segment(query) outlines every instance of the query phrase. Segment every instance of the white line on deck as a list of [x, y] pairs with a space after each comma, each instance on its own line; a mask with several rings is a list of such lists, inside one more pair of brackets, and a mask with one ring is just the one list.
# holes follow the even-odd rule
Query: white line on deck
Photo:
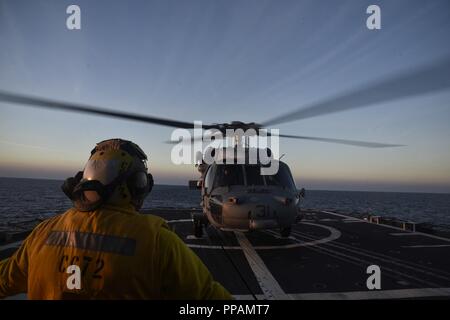
[[[336, 213], [328, 211], [322, 211], [320, 212], [324, 213], [340, 217], [350, 219], [354, 219], [362, 221], [360, 222], [365, 222], [371, 224], [373, 224], [363, 219], [360, 219], [348, 216], [341, 214]], [[425, 233], [420, 232], [416, 232], [416, 234], [425, 236], [431, 238], [440, 240], [448, 242], [450, 242], [450, 239], [438, 236], [432, 235]], [[404, 231], [403, 229], [398, 227], [382, 224], [374, 224], [376, 225], [387, 228], [390, 228], [396, 230]]]
[[256, 251], [253, 247], [250, 242], [242, 232], [234, 232], [237, 239], [254, 274], [264, 295], [267, 300], [287, 300], [291, 298], [284, 292], [279, 284], [274, 277], [270, 272]]
[[186, 240], [198, 240], [205, 239], [207, 238], [204, 234], [202, 237], [198, 237], [194, 235], [187, 235], [186, 238]]
[[450, 247], [450, 244], [444, 244], [442, 245], [420, 245], [404, 246], [401, 247], [405, 248], [435, 248], [446, 247]]
[[360, 220], [366, 221], [365, 220], [349, 216], [345, 215], [332, 212], [328, 211], [321, 211], [321, 212], [332, 215], [347, 219], [351, 219]]
[[[330, 233], [328, 237], [320, 239], [307, 242], [296, 243], [288, 245], [270, 246], [255, 246], [255, 249], [259, 250], [266, 249], [277, 249], [301, 247], [311, 246], [315, 246], [319, 244], [323, 244], [328, 242], [333, 241], [341, 237], [341, 232], [335, 228], [324, 225], [311, 223], [302, 223], [307, 225], [311, 225], [327, 229]], [[277, 235], [272, 232], [268, 232], [273, 235]]]
[[391, 236], [412, 236], [410, 235], [417, 236], [421, 236], [421, 234], [420, 233], [412, 232], [402, 232], [398, 233], [390, 233]]
[[434, 297], [445, 297], [450, 296], [450, 288], [419, 288], [417, 289], [409, 289], [387, 290], [360, 291], [348, 292], [315, 293], [290, 294], [291, 297], [297, 300], [357, 300], [380, 299], [400, 299], [411, 298]]
[[[254, 246], [255, 249], [260, 250], [287, 249], [309, 246], [313, 246], [318, 244], [322, 244], [328, 242], [333, 241], [341, 237], [341, 232], [338, 230], [332, 227], [324, 225], [312, 223], [302, 222], [302, 224], [311, 225], [323, 228], [329, 230], [330, 234], [328, 237], [322, 239], [306, 242], [297, 242], [290, 244], [284, 245]], [[210, 245], [198, 244], [186, 243], [187, 246], [191, 248], [204, 249], [216, 249], [220, 250], [222, 249], [229, 250], [242, 250], [241, 246], [232, 246]], [[168, 223], [187, 222], [192, 220], [185, 219], [180, 220], [172, 220], [166, 222]], [[192, 239], [188, 234], [187, 238]], [[198, 240], [200, 238], [195, 238]]]
[[261, 300], [265, 299], [265, 296], [263, 295], [254, 295], [256, 296], [250, 295], [233, 295], [233, 297], [237, 300], [255, 300], [255, 296], [257, 300]]
[[171, 223], [186, 222], [193, 222], [193, 220], [191, 219], [179, 219], [177, 220], [167, 220], [165, 221], [169, 224]]

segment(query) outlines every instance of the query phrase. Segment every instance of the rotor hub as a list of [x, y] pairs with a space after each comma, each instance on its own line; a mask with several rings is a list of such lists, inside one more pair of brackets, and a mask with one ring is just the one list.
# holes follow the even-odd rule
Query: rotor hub
[[262, 127], [262, 125], [252, 122], [246, 123], [239, 121], [233, 121], [229, 123], [216, 124], [212, 126], [210, 126], [219, 130], [223, 133], [225, 134], [227, 129], [230, 130], [236, 130], [241, 129], [244, 131], [248, 131], [246, 130], [252, 129], [256, 130], [258, 132]]

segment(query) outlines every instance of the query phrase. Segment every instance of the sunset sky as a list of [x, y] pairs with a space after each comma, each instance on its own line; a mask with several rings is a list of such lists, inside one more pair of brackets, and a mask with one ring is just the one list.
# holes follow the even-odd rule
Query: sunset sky
[[[236, 120], [261, 122], [304, 105], [356, 88], [364, 84], [450, 56], [450, 2], [446, 0], [421, 1], [401, 0], [396, 1], [236, 0], [108, 1], [61, 0], [48, 1], [0, 0], [0, 90], [92, 105], [112, 109], [186, 121], [200, 120], [205, 123], [226, 122]], [[280, 154], [286, 153], [283, 160], [290, 166], [299, 188], [335, 190], [450, 192], [450, 91], [444, 91], [279, 125], [279, 133], [404, 144], [401, 148], [371, 149], [301, 140], [282, 140]], [[135, 141], [148, 155], [151, 170], [158, 184], [187, 184], [187, 180], [199, 176], [192, 165], [175, 166], [170, 160], [171, 145], [165, 144], [172, 132], [171, 128], [87, 115], [31, 108], [0, 102], [0, 177], [25, 177], [62, 179], [82, 169], [95, 143], [108, 138], [118, 137]], [[382, 11], [382, 30], [371, 31], [366, 28], [366, 7], [376, 3]], [[66, 27], [66, 7], [75, 3], [81, 7], [82, 29], [70, 31]]]

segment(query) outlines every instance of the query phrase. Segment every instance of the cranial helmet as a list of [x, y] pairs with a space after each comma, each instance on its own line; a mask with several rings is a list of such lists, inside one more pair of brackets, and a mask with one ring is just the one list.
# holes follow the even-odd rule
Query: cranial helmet
[[81, 211], [92, 211], [104, 204], [123, 205], [132, 204], [138, 210], [140, 209], [146, 196], [149, 194], [153, 186], [153, 178], [151, 174], [147, 172], [147, 157], [139, 146], [130, 141], [119, 139], [111, 139], [99, 142], [91, 152], [91, 156], [85, 166], [84, 170], [79, 172], [73, 177], [66, 179], [62, 187], [63, 192], [71, 199], [75, 207]]

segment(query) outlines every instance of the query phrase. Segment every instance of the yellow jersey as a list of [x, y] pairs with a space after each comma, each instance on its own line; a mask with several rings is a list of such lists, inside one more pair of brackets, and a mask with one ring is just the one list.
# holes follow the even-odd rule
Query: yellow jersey
[[153, 215], [139, 214], [132, 206], [122, 207], [106, 205], [94, 211], [82, 212], [73, 208], [38, 225], [11, 257], [0, 262], [0, 298], [27, 291], [28, 299], [232, 299], [230, 293], [213, 279], [208, 269], [191, 249], [173, 232], [169, 228], [163, 219]]

